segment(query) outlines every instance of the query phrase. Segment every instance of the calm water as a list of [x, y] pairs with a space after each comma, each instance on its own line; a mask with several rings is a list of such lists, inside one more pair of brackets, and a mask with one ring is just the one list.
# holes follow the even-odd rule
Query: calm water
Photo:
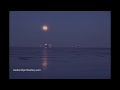
[[[30, 47], [26, 48], [24, 47], [22, 48], [13, 47], [8, 51], [10, 52], [9, 59], [9, 67], [10, 79], [110, 79], [111, 77], [111, 52], [110, 48], [28, 48]], [[41, 71], [35, 71], [37, 72], [29, 71], [24, 71], [26, 72], [20, 71], [13, 71], [13, 69], [41, 69]]]

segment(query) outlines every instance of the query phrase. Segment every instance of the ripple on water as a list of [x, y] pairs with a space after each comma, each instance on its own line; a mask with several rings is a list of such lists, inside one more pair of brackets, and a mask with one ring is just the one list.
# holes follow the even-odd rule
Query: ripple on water
[[21, 60], [29, 60], [34, 57], [17, 57]]

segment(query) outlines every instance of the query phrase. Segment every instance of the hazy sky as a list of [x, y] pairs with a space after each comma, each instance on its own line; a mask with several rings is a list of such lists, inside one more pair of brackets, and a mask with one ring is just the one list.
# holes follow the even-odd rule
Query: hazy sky
[[[53, 47], [74, 47], [79, 44], [82, 46], [80, 47], [111, 47], [111, 12], [109, 11], [10, 11], [9, 14], [9, 37], [10, 47], [14, 47], [12, 46], [19, 47], [38, 47], [39, 43], [40, 44], [43, 46], [45, 43], [52, 44]], [[48, 30], [43, 32], [42, 27], [44, 25], [48, 26]]]

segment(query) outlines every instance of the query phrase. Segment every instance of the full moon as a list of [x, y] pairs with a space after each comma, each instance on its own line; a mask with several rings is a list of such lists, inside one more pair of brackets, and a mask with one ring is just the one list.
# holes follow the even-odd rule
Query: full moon
[[47, 26], [43, 26], [43, 28], [41, 28], [45, 31], [49, 28]]

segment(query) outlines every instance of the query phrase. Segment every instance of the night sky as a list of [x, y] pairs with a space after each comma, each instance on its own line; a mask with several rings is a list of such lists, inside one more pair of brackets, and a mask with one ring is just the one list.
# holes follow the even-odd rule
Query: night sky
[[[75, 47], [75, 46], [80, 44], [82, 48], [83, 47], [105, 47], [110, 48], [111, 42], [111, 12], [109, 11], [10, 11], [9, 14], [9, 41], [10, 47], [38, 47], [40, 43], [43, 46], [45, 43], [52, 44], [52, 47]], [[48, 30], [47, 31], [43, 31], [42, 28], [45, 24], [48, 28]]]

